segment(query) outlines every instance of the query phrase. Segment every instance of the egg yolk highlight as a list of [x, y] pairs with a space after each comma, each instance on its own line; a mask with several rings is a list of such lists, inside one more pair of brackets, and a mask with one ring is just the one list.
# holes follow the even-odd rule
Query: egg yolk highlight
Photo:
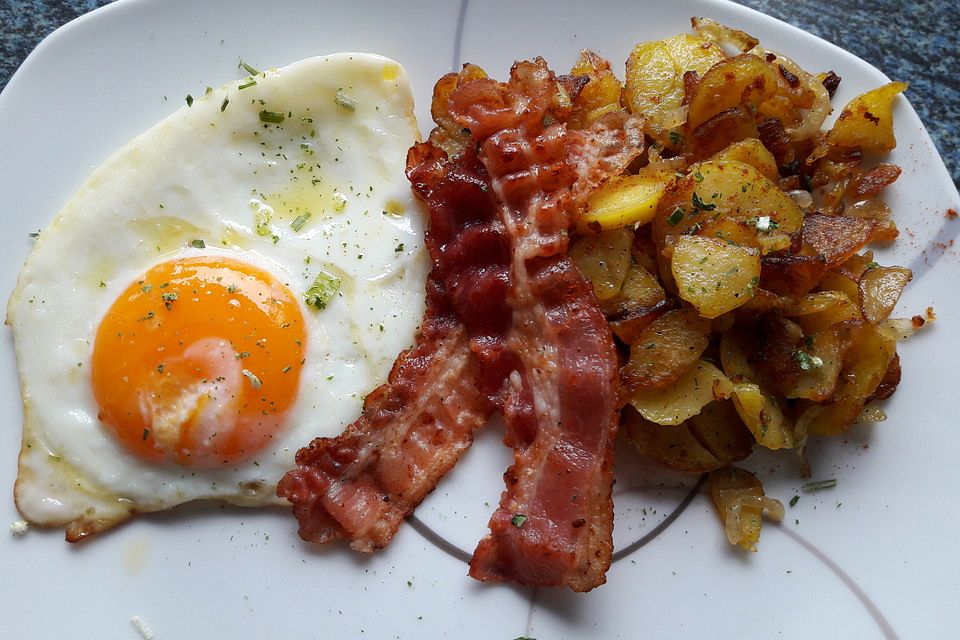
[[92, 384], [101, 419], [127, 449], [144, 460], [204, 468], [239, 462], [262, 450], [282, 428], [297, 397], [306, 341], [304, 318], [296, 296], [270, 273], [237, 260], [217, 256], [169, 260], [150, 269], [117, 298], [99, 325], [92, 357]]

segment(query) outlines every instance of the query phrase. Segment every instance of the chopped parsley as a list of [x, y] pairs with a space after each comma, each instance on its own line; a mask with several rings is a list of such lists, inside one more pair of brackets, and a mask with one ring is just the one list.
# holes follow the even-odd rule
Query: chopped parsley
[[286, 117], [283, 113], [265, 110], [259, 111], [259, 117], [260, 121], [266, 123], [279, 124], [283, 122]]
[[806, 353], [806, 351], [798, 350], [794, 352], [793, 356], [803, 371], [810, 371], [822, 367], [824, 363], [820, 357]]
[[693, 206], [696, 210], [705, 211], [711, 211], [715, 209], [717, 205], [712, 203], [705, 203], [695, 191], [694, 191], [692, 195], [692, 202]]
[[291, 223], [291, 227], [295, 232], [299, 232], [303, 228], [307, 221], [311, 218], [312, 215], [309, 211], [296, 217]]
[[200, 239], [195, 239], [190, 242], [191, 246], [195, 248], [202, 249], [206, 247], [204, 240]]
[[805, 484], [802, 488], [804, 492], [814, 492], [834, 487], [838, 484], [836, 479], [827, 479], [829, 480], [816, 481]]
[[678, 207], [673, 211], [667, 219], [668, 224], [672, 226], [676, 226], [684, 217], [685, 213], [683, 209]]
[[528, 519], [528, 517], [521, 514], [517, 514], [512, 517], [511, 522], [512, 525], [520, 529]]
[[305, 293], [305, 300], [307, 305], [312, 306], [318, 309], [325, 309], [327, 305], [339, 289], [341, 284], [341, 279], [322, 270], [316, 277], [313, 283]]
[[393, 250], [397, 253], [403, 252], [404, 250], [404, 245], [405, 244], [401, 243], [397, 245], [397, 247]]
[[261, 72], [251, 66], [242, 60], [241, 59], [238, 66], [246, 71], [248, 74], [252, 76], [260, 74]]
[[186, 103], [188, 107], [192, 107], [194, 100], [194, 99], [191, 94], [187, 94], [185, 98]]
[[176, 292], [169, 292], [167, 293], [162, 293], [161, 297], [164, 302], [165, 306], [168, 310], [172, 309], [172, 303], [176, 300], [178, 296]]
[[670, 131], [668, 135], [670, 142], [674, 145], [678, 145], [682, 144], [684, 139], [682, 134], [677, 131]]
[[796, 495], [789, 501], [789, 505], [791, 508], [795, 506], [798, 502], [800, 498], [800, 495]]

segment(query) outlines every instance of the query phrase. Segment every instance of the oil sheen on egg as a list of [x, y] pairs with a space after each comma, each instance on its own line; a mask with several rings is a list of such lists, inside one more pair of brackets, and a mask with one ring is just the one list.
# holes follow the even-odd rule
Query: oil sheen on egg
[[95, 170], [36, 242], [9, 302], [7, 320], [13, 329], [24, 404], [24, 429], [15, 494], [18, 509], [33, 525], [66, 526], [70, 541], [103, 530], [138, 513], [160, 510], [197, 499], [216, 499], [247, 506], [282, 503], [275, 495], [276, 482], [294, 463], [295, 451], [315, 437], [336, 435], [359, 414], [364, 396], [384, 381], [397, 353], [411, 344], [422, 313], [427, 260], [423, 246], [423, 222], [404, 175], [405, 153], [418, 137], [408, 80], [398, 63], [371, 54], [334, 54], [255, 74], [188, 100], [187, 105], [126, 145]]

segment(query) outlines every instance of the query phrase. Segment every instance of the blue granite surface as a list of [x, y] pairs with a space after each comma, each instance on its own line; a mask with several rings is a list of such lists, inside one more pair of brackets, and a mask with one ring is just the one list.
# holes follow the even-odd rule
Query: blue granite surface
[[[910, 81], [909, 98], [930, 132], [948, 167], [955, 183], [960, 186], [960, 38], [960, 6], [956, 0], [831, 0], [740, 0], [741, 3], [792, 24], [832, 42], [871, 63], [892, 78]], [[105, 0], [0, 0], [0, 90], [4, 87], [14, 71], [40, 40], [59, 26], [109, 1]]]

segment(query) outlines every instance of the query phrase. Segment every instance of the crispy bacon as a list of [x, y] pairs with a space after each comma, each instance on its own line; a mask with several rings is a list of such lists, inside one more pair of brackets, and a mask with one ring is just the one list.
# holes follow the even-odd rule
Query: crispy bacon
[[408, 177], [431, 214], [426, 242], [435, 266], [428, 284], [428, 310], [416, 346], [399, 357], [387, 383], [368, 397], [362, 417], [337, 438], [316, 440], [297, 454], [298, 469], [285, 476], [277, 492], [293, 502], [303, 538], [325, 542], [338, 537], [351, 538], [353, 548], [367, 552], [387, 543], [399, 525], [471, 443], [473, 430], [499, 407], [508, 426], [505, 442], [515, 448], [515, 463], [507, 472], [508, 488], [470, 567], [474, 578], [588, 590], [604, 582], [612, 548], [612, 457], [617, 405], [617, 360], [610, 331], [589, 284], [565, 256], [568, 231], [591, 188], [623, 170], [642, 149], [641, 124], [630, 116], [611, 114], [584, 131], [571, 131], [561, 122], [569, 113], [569, 95], [542, 61], [516, 64], [506, 85], [482, 78], [465, 78], [451, 95], [448, 113], [474, 142], [453, 159], [433, 141], [414, 146], [408, 155]]
[[386, 383], [367, 396], [361, 417], [336, 438], [317, 438], [295, 455], [298, 468], [284, 475], [276, 492], [293, 503], [302, 539], [325, 543], [337, 538], [349, 538], [353, 549], [368, 552], [386, 545], [404, 520], [432, 489], [472, 443], [474, 429], [485, 423], [493, 408], [487, 399], [477, 391], [475, 380], [477, 371], [469, 349], [466, 331], [453, 313], [435, 270], [427, 282], [427, 309], [415, 346], [399, 355]]
[[[640, 151], [639, 124], [624, 116], [615, 116], [586, 131], [571, 131], [558, 121], [564, 116], [560, 85], [542, 60], [515, 64], [508, 84], [485, 79], [464, 84], [451, 95], [449, 112], [460, 125], [470, 130], [481, 156], [496, 202], [497, 226], [509, 240], [509, 287], [505, 299], [509, 308], [496, 326], [500, 331], [472, 343], [500, 354], [497, 363], [512, 361], [512, 368], [497, 400], [507, 425], [506, 443], [515, 449], [515, 462], [505, 474], [507, 488], [490, 523], [490, 533], [477, 547], [469, 573], [478, 579], [587, 590], [604, 583], [612, 548], [612, 456], [617, 417], [617, 359], [610, 331], [589, 284], [565, 256], [569, 229], [590, 189], [625, 167]], [[428, 180], [412, 180], [431, 211], [451, 205], [434, 198], [438, 188]], [[465, 321], [474, 313], [451, 295], [455, 307]], [[452, 208], [478, 211], [475, 201], [456, 201]], [[489, 359], [480, 355], [481, 370]]]

